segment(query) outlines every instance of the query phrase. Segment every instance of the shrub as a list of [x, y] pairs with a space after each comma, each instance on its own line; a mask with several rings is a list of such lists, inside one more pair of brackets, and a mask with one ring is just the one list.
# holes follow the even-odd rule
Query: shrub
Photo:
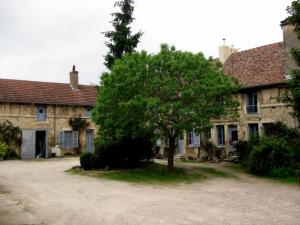
[[8, 149], [8, 150], [4, 157], [5, 160], [9, 160], [20, 159], [19, 155], [16, 153], [16, 151], [9, 148]]
[[15, 144], [20, 146], [21, 144], [22, 139], [21, 136], [21, 131], [19, 127], [13, 125], [10, 121], [7, 120], [1, 123], [0, 124], [0, 142], [8, 144], [8, 145]]
[[270, 156], [272, 151], [272, 146], [268, 145], [268, 143], [267, 143], [263, 145], [254, 146], [250, 154], [249, 161], [249, 166], [252, 173], [263, 175], [263, 174], [267, 174], [270, 172], [271, 168]]
[[277, 138], [263, 138], [259, 145], [254, 146], [250, 156], [250, 160], [249, 161], [250, 165], [250, 169], [253, 173], [265, 175], [282, 176], [292, 175], [293, 173], [291, 166], [293, 162], [293, 154], [292, 150], [288, 144], [285, 139], [276, 137]]
[[300, 134], [298, 130], [293, 128], [289, 128], [281, 122], [277, 122], [275, 123], [271, 123], [266, 125], [265, 130], [265, 136], [260, 141], [258, 137], [252, 138], [249, 142], [245, 141], [239, 141], [236, 146], [237, 153], [239, 156], [241, 163], [248, 168], [252, 172], [256, 174], [265, 175], [269, 175], [279, 177], [292, 176], [299, 175], [300, 171]]
[[104, 144], [103, 143], [96, 145], [95, 153], [99, 159], [98, 163], [103, 167], [109, 166], [111, 168], [127, 168], [140, 166], [150, 162], [154, 158], [153, 143], [146, 137], [134, 137], [136, 138], [128, 137], [124, 137], [121, 141], [117, 142], [112, 142]]
[[3, 158], [4, 158], [6, 154], [8, 151], [8, 145], [4, 143], [0, 143], [0, 157]]
[[97, 166], [97, 156], [93, 153], [87, 152], [85, 152], [81, 154], [80, 158], [80, 162], [81, 166], [84, 170], [88, 170], [95, 169]]

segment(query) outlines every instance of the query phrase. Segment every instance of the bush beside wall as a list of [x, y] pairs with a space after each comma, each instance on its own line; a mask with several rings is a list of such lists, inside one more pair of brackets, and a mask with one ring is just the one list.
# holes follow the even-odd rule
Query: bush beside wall
[[295, 129], [289, 128], [284, 124], [280, 122], [275, 123], [270, 125], [268, 134], [260, 139], [252, 140], [248, 141], [240, 141], [236, 146], [240, 161], [243, 166], [249, 169], [252, 173], [260, 175], [268, 175], [277, 177], [296, 176], [300, 173], [300, 136], [299, 132]]
[[82, 154], [80, 158], [81, 166], [85, 169], [97, 169], [104, 168], [108, 167], [113, 169], [118, 168], [129, 168], [141, 166], [151, 162], [154, 156], [153, 144], [149, 138], [145, 137], [139, 137], [135, 138], [127, 137], [118, 142], [102, 143], [95, 145], [95, 153], [86, 153]]

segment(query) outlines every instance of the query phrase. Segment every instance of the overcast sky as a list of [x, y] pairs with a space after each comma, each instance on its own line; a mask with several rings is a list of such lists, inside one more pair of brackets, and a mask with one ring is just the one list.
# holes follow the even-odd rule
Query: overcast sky
[[[69, 82], [69, 73], [74, 63], [79, 73], [79, 79], [81, 84], [98, 84], [100, 75], [105, 69], [103, 58], [107, 51], [104, 35], [100, 33], [112, 29], [110, 22], [112, 18], [110, 14], [118, 9], [112, 7], [115, 1], [108, 0], [0, 0], [0, 78], [20, 79], [59, 82]], [[144, 32], [137, 50], [143, 49], [151, 53], [157, 52], [161, 43], [175, 45], [177, 49], [195, 52], [202, 52], [207, 56], [218, 57], [218, 46], [222, 44], [222, 38], [226, 38], [226, 43], [242, 50], [276, 42], [282, 41], [282, 32], [279, 24], [287, 15], [285, 9], [293, 0], [158, 0], [136, 0], [134, 15], [136, 19], [132, 26], [135, 32], [140, 30]]]

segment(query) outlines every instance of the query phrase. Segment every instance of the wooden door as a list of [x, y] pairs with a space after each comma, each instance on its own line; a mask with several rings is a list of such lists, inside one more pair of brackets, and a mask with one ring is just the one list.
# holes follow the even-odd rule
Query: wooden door
[[93, 152], [94, 150], [94, 130], [90, 129], [86, 130], [86, 151], [89, 152]]
[[21, 154], [21, 159], [34, 159], [35, 157], [35, 130], [25, 129], [27, 130], [22, 130], [22, 137]]

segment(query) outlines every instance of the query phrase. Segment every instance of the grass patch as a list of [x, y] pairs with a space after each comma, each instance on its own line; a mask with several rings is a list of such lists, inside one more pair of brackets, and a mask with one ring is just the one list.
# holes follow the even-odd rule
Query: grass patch
[[244, 167], [240, 164], [229, 164], [225, 166], [227, 167], [234, 170], [239, 172], [243, 172], [253, 176], [260, 179], [266, 179], [279, 183], [285, 184], [298, 185], [299, 183], [299, 179], [296, 177], [291, 176], [287, 177], [277, 177], [266, 175], [256, 175], [251, 173], [248, 169]]
[[71, 174], [79, 175], [83, 175], [96, 177], [114, 180], [120, 181], [124, 181], [132, 183], [151, 184], [175, 184], [190, 183], [202, 181], [207, 179], [216, 178], [231, 178], [234, 176], [226, 172], [217, 170], [213, 168], [201, 167], [197, 166], [197, 167], [188, 166], [190, 167], [175, 167], [173, 171], [168, 171], [167, 166], [168, 165], [164, 165], [156, 163], [153, 163], [142, 168], [134, 169], [115, 170], [107, 171], [99, 170], [101, 171], [87, 171], [77, 168], [66, 171]]

